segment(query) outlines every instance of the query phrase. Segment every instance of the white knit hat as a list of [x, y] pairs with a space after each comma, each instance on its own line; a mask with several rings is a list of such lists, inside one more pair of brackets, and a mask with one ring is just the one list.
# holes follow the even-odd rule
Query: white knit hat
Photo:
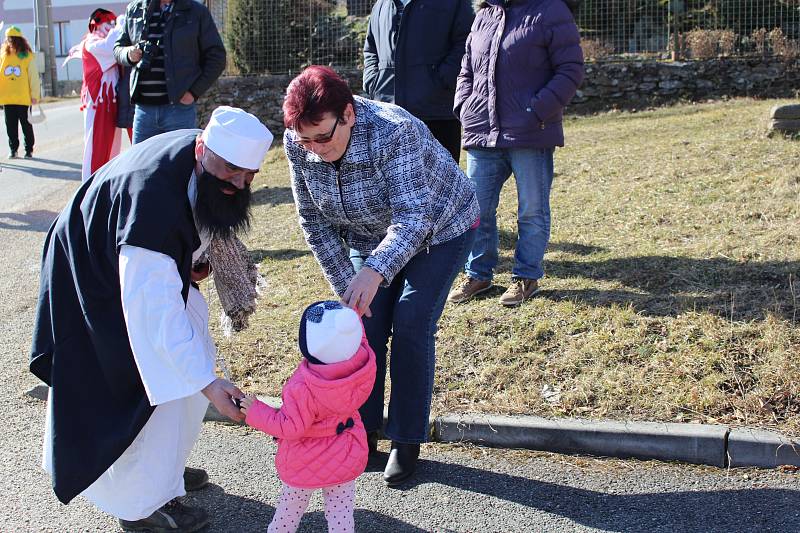
[[226, 106], [220, 106], [213, 111], [208, 124], [201, 135], [206, 146], [222, 158], [232, 164], [245, 169], [258, 170], [273, 140], [273, 136], [257, 117], [238, 108]]
[[353, 310], [333, 301], [323, 301], [311, 305], [304, 312], [301, 320], [299, 340], [301, 353], [312, 363], [331, 364], [348, 360], [358, 351], [363, 335], [363, 326], [357, 313]]

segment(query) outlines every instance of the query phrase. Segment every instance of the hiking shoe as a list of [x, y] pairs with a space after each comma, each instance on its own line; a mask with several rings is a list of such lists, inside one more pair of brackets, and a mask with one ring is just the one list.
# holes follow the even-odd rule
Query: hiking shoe
[[468, 276], [464, 278], [461, 284], [452, 290], [449, 294], [447, 300], [452, 303], [462, 303], [471, 299], [475, 296], [490, 289], [492, 285], [491, 281], [476, 280]]
[[512, 307], [519, 305], [539, 292], [538, 284], [537, 280], [518, 278], [512, 280], [512, 284], [500, 298], [500, 303], [505, 306]]
[[185, 468], [183, 476], [184, 480], [184, 487], [186, 491], [195, 491], [204, 487], [208, 484], [209, 480], [208, 474], [205, 470], [196, 468], [186, 467]]
[[11, 151], [8, 156], [8, 159], [16, 159], [17, 157], [17, 152], [15, 151]]
[[32, 159], [33, 157], [33, 156], [32, 152], [25, 152], [24, 157], [26, 159]]
[[179, 502], [177, 498], [172, 500], [154, 512], [149, 517], [135, 521], [119, 520], [120, 525], [124, 531], [156, 533], [187, 533], [194, 532], [208, 525], [209, 517], [206, 511], [200, 508], [186, 506]]

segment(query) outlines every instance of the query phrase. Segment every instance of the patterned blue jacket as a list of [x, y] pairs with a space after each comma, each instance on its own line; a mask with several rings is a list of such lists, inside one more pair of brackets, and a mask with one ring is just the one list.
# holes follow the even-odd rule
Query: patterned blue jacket
[[325, 162], [293, 141], [294, 133], [287, 129], [284, 136], [284, 146], [289, 163], [292, 188], [300, 223], [306, 240], [334, 291], [341, 297], [355, 273], [349, 258], [348, 246], [369, 257], [364, 264], [381, 274], [387, 285], [417, 252], [428, 246], [445, 242], [462, 234], [477, 220], [479, 213], [474, 187], [447, 151], [437, 142], [423, 123], [398, 106], [355, 97], [356, 119], [349, 144], [338, 171], [333, 164]]

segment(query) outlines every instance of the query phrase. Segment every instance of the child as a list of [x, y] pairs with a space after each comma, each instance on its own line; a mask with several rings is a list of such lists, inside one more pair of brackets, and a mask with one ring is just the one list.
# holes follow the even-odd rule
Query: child
[[275, 461], [278, 474], [283, 483], [282, 493], [267, 532], [295, 532], [313, 491], [323, 489], [328, 532], [352, 532], [354, 528], [353, 510], [356, 478], [365, 470], [368, 453], [366, 434], [358, 410], [370, 394], [376, 375], [375, 356], [366, 339], [361, 321], [356, 312], [336, 302], [327, 301], [313, 304], [304, 311], [300, 322], [299, 339], [300, 350], [304, 358], [297, 369], [284, 386], [282, 394], [283, 405], [279, 410], [270, 407], [249, 395], [241, 401], [248, 425], [277, 437], [278, 449]]
[[10, 159], [16, 158], [19, 146], [19, 126], [21, 125], [24, 138], [25, 158], [32, 158], [35, 139], [33, 128], [28, 119], [28, 112], [31, 105], [37, 103], [40, 96], [40, 86], [39, 75], [34, 55], [29, 44], [17, 26], [10, 26], [5, 33], [6, 38], [0, 47], [0, 105], [4, 106], [5, 121], [10, 149], [9, 155]]

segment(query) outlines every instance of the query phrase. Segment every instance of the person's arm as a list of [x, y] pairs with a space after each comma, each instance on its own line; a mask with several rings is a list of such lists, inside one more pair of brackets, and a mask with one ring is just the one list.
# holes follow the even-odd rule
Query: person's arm
[[41, 91], [38, 67], [36, 63], [36, 59], [34, 53], [32, 58], [28, 65], [28, 72], [29, 88], [32, 104], [36, 104], [41, 98]]
[[423, 143], [415, 125], [409, 121], [397, 128], [388, 144], [391, 148], [382, 164], [381, 171], [387, 182], [389, 203], [391, 210], [391, 222], [386, 235], [364, 264], [382, 276], [384, 280], [383, 284], [388, 285], [422, 245], [431, 230], [433, 224], [430, 214], [431, 200], [427, 177], [428, 170], [423, 160]]
[[131, 346], [150, 404], [154, 406], [196, 394], [217, 379], [215, 372], [215, 348], [207, 331], [208, 311], [201, 296], [198, 301], [191, 298], [185, 305], [181, 294], [182, 282], [173, 259], [161, 253], [130, 245], [120, 247], [119, 266], [122, 306]]
[[139, 61], [133, 62], [129, 56], [129, 53], [133, 48], [129, 32], [132, 11], [130, 5], [126, 12], [125, 22], [118, 35], [114, 44], [113, 52], [116, 62], [127, 67], [132, 67]]
[[311, 395], [305, 386], [298, 384], [290, 384], [285, 386], [282, 395], [282, 405], [280, 409], [273, 408], [250, 396], [246, 397], [242, 403], [246, 414], [245, 422], [252, 427], [277, 438], [297, 439], [303, 436], [313, 423], [315, 418], [314, 407], [311, 401]]
[[349, 253], [337, 229], [327, 220], [314, 203], [304, 181], [302, 176], [298, 176], [295, 167], [300, 164], [305, 157], [305, 152], [290, 141], [288, 129], [284, 139], [284, 146], [289, 164], [290, 180], [299, 222], [302, 229], [307, 243], [321, 268], [324, 275], [334, 292], [341, 297], [347, 288], [349, 282], [356, 273], [349, 259]]
[[574, 96], [583, 79], [584, 73], [584, 66], [583, 55], [580, 45], [580, 34], [569, 8], [562, 2], [554, 2], [552, 6], [552, 12], [545, 14], [545, 20], [553, 20], [546, 30], [548, 53], [554, 74], [548, 83], [533, 96], [530, 103], [533, 112], [540, 122], [544, 122], [564, 108]]
[[473, 89], [473, 75], [471, 59], [471, 52], [470, 47], [471, 45], [472, 33], [467, 38], [465, 45], [465, 52], [461, 62], [461, 69], [457, 79], [454, 103], [454, 113], [456, 117], [460, 118], [462, 107], [471, 94]]
[[438, 66], [437, 71], [440, 80], [444, 87], [451, 89], [455, 86], [461, 67], [461, 63], [465, 53], [466, 47], [466, 41], [471, 29], [472, 24], [474, 20], [474, 13], [469, 0], [460, 0], [458, 6], [449, 34], [451, 40], [450, 45], [450, 50], [446, 56]]
[[86, 51], [93, 55], [100, 67], [101, 71], [105, 72], [111, 68], [116, 66], [117, 62], [114, 52], [115, 48], [115, 43], [123, 31], [122, 25], [120, 24], [111, 29], [105, 37], [101, 39], [96, 39], [88, 40], [85, 45]]
[[368, 29], [363, 50], [364, 65], [363, 70], [363, 89], [367, 95], [371, 98], [373, 97], [373, 88], [379, 72], [378, 65], [379, 61], [373, 28], [373, 24], [377, 24], [378, 15], [380, 2], [376, 2], [371, 13], [368, 24]]
[[226, 67], [226, 51], [216, 26], [208, 9], [203, 6], [197, 6], [201, 14], [200, 17], [199, 46], [201, 74], [188, 90], [195, 99], [200, 98], [220, 76]]

